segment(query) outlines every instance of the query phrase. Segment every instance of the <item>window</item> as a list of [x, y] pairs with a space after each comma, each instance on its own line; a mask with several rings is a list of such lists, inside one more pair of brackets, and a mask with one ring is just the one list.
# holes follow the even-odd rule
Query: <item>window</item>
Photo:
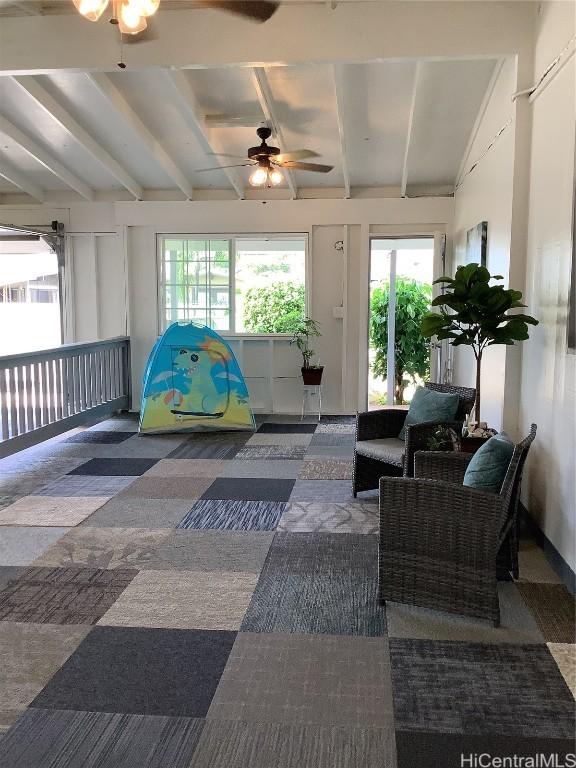
[[282, 235], [211, 237], [164, 235], [159, 237], [161, 294], [161, 324], [162, 330], [173, 321], [190, 320], [207, 325], [217, 331], [244, 333], [290, 333], [305, 312], [306, 235]]

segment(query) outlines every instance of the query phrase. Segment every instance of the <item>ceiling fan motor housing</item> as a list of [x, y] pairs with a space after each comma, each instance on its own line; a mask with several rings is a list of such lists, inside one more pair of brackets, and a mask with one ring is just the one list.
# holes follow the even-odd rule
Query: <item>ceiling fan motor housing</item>
[[254, 160], [265, 160], [280, 154], [280, 150], [278, 147], [270, 146], [265, 141], [270, 137], [272, 132], [268, 126], [262, 126], [257, 129], [257, 134], [262, 140], [261, 145], [254, 147], [248, 148], [248, 158]]

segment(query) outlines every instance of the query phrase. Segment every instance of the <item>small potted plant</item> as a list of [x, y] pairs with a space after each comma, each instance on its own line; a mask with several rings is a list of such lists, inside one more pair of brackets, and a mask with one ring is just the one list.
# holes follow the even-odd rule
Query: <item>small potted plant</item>
[[301, 370], [303, 381], [305, 385], [318, 385], [321, 383], [324, 366], [318, 365], [311, 365], [311, 360], [314, 355], [314, 351], [310, 347], [310, 338], [321, 336], [317, 322], [310, 318], [304, 317], [294, 330], [290, 344], [295, 344], [302, 355], [303, 363]]

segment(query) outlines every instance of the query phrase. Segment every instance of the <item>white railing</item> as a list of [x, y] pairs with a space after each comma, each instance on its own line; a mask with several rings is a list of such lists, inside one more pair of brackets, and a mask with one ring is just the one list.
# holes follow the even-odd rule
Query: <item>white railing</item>
[[0, 457], [5, 456], [91, 420], [95, 420], [115, 411], [128, 408], [130, 399], [130, 340], [126, 336], [103, 341], [64, 345], [51, 349], [0, 357]]

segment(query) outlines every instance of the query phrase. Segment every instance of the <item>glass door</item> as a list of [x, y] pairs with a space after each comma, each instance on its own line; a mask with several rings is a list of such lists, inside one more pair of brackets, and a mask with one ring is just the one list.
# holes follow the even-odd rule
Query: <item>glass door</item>
[[373, 410], [386, 405], [402, 406], [410, 402], [417, 386], [436, 377], [440, 363], [436, 349], [431, 356], [431, 344], [420, 334], [420, 324], [423, 317], [430, 309], [433, 295], [432, 283], [436, 272], [438, 245], [433, 237], [393, 238], [376, 237], [371, 240], [370, 261], [369, 369], [368, 376], [368, 407]]

